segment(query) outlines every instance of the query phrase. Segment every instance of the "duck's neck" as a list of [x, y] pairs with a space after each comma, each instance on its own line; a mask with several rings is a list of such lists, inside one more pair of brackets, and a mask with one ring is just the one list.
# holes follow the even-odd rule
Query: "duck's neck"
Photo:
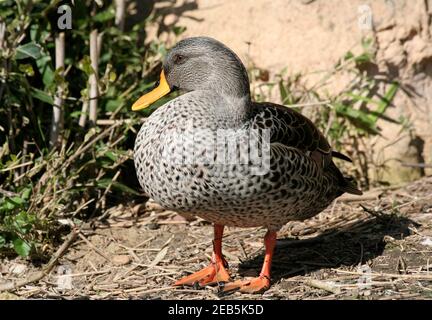
[[247, 118], [250, 113], [250, 109], [252, 104], [250, 90], [249, 78], [246, 68], [235, 54], [231, 52], [230, 60], [226, 58], [214, 68], [219, 71], [210, 75], [205, 84], [205, 90], [210, 90], [217, 93], [225, 102], [223, 108], [220, 108], [220, 112], [225, 113], [223, 116], [231, 117], [237, 121], [241, 121]]
[[252, 106], [252, 102], [249, 95], [246, 95], [242, 97], [232, 96], [225, 94], [220, 96], [223, 98], [223, 103], [220, 107], [216, 108], [217, 117], [226, 120], [223, 122], [230, 124], [233, 128], [240, 127], [250, 118]]

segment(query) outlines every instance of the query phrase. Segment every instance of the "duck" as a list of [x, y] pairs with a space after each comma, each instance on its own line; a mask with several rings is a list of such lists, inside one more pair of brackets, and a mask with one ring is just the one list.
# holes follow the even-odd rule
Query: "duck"
[[[177, 212], [182, 215], [199, 217], [213, 224], [213, 252], [209, 265], [203, 269], [179, 279], [172, 286], [190, 286], [201, 288], [210, 285], [218, 286], [221, 292], [261, 293], [267, 290], [271, 283], [271, 268], [278, 232], [288, 221], [300, 221], [311, 218], [325, 209], [338, 197], [345, 193], [359, 195], [363, 194], [351, 180], [345, 177], [334, 163], [334, 158], [350, 161], [348, 157], [332, 149], [328, 141], [312, 121], [290, 107], [268, 102], [259, 103], [252, 100], [247, 70], [238, 56], [224, 44], [212, 38], [199, 36], [183, 39], [173, 46], [162, 63], [162, 70], [154, 89], [140, 97], [132, 106], [132, 110], [137, 111], [148, 107], [171, 92], [178, 90], [180, 94], [155, 110], [144, 122], [136, 137], [134, 148], [134, 164], [139, 182], [144, 192], [163, 207]], [[261, 271], [257, 277], [233, 281], [228, 271], [228, 264], [222, 252], [222, 240], [225, 227], [255, 228], [259, 227], [267, 229], [264, 239], [265, 254]]]

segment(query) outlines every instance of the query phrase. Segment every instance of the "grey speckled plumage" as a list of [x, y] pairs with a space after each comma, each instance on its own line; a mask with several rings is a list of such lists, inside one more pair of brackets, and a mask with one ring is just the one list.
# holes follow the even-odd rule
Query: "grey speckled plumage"
[[[210, 38], [190, 38], [179, 43], [169, 54], [164, 64], [164, 72], [171, 88], [177, 87], [187, 92], [167, 103], [154, 112], [144, 123], [135, 141], [135, 164], [139, 181], [145, 193], [166, 208], [175, 210], [181, 213], [194, 214], [216, 224], [240, 227], [264, 226], [270, 230], [276, 231], [290, 220], [303, 220], [318, 214], [336, 198], [345, 192], [361, 193], [345, 179], [332, 161], [333, 154], [330, 145], [311, 121], [292, 109], [269, 103], [255, 103], [250, 100], [249, 85], [246, 70], [236, 55], [222, 44]], [[253, 174], [247, 164], [219, 164], [215, 155], [213, 163], [185, 163], [176, 158], [188, 153], [203, 154], [214, 141], [215, 134], [222, 131], [235, 132], [240, 129], [270, 129], [270, 170], [262, 175]]]

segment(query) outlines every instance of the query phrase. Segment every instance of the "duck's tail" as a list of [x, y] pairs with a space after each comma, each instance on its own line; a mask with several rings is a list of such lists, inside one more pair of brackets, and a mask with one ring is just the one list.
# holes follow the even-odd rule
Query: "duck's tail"
[[344, 176], [334, 163], [333, 161], [329, 164], [330, 170], [337, 179], [340, 192], [340, 194], [347, 193], [348, 193], [356, 195], [362, 195], [363, 193], [362, 191], [357, 188], [350, 178]]
[[343, 178], [343, 182], [341, 186], [341, 191], [352, 194], [357, 195], [361, 195], [364, 193], [356, 187], [348, 178], [344, 177]]

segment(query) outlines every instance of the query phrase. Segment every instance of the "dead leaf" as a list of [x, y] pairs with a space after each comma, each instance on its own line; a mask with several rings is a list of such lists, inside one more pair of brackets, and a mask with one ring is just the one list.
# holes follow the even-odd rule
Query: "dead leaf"
[[149, 268], [151, 268], [157, 265], [166, 255], [168, 251], [168, 247], [165, 247], [160, 251], [159, 252], [151, 263], [148, 267]]

